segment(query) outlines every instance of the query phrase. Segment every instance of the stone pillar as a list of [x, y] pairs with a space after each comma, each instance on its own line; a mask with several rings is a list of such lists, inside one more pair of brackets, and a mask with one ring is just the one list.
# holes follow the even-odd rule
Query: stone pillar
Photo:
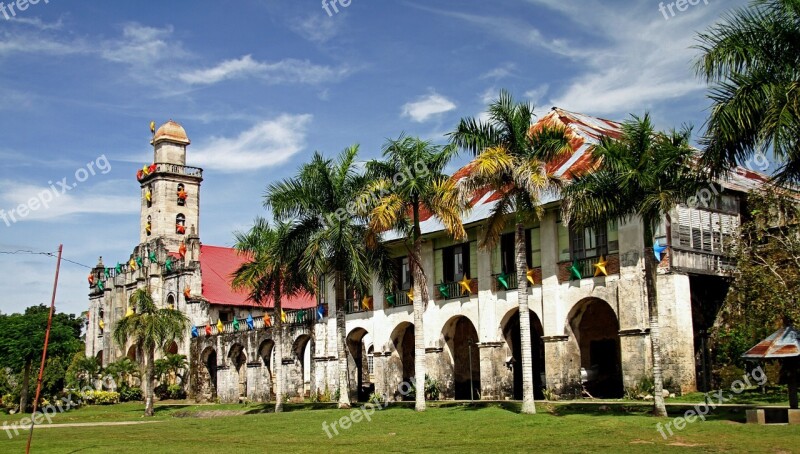
[[506, 354], [504, 342], [483, 342], [479, 344], [481, 388], [481, 400], [501, 400], [508, 396], [513, 395], [513, 372], [505, 366]]
[[661, 351], [665, 381], [671, 379], [675, 386], [680, 388], [680, 393], [688, 393], [696, 391], [696, 383], [694, 347], [694, 337], [690, 285], [688, 276], [684, 275], [674, 274], [670, 275], [659, 275], [658, 282], [658, 297]]

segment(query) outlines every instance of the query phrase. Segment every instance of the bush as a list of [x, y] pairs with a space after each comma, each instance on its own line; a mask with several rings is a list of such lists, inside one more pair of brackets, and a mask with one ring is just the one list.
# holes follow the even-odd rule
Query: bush
[[155, 395], [159, 400], [163, 400], [168, 399], [170, 398], [169, 393], [169, 386], [166, 384], [162, 383], [155, 387], [153, 391]]
[[177, 400], [182, 400], [187, 397], [186, 393], [182, 386], [177, 384], [168, 386], [167, 393], [170, 399]]
[[124, 386], [119, 388], [120, 400], [122, 402], [139, 401], [143, 401], [143, 394], [141, 388]]
[[2, 396], [2, 405], [3, 409], [6, 413], [10, 413], [12, 411], [16, 411], [18, 407], [18, 400], [13, 394], [9, 393]]
[[120, 393], [116, 392], [104, 391], [87, 391], [81, 393], [81, 399], [89, 404], [99, 405], [103, 405], [116, 404], [120, 402]]

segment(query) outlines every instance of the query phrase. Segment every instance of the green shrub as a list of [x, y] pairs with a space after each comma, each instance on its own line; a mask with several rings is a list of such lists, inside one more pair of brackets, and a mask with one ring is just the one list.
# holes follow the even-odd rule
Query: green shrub
[[169, 393], [169, 387], [167, 384], [163, 383], [155, 387], [153, 392], [158, 399], [163, 400], [168, 399], [170, 398]]
[[186, 393], [182, 386], [177, 384], [168, 386], [167, 393], [170, 399], [177, 400], [182, 400], [186, 398]]
[[120, 398], [121, 402], [142, 401], [143, 399], [143, 394], [141, 388], [124, 386], [119, 388]]
[[104, 391], [87, 391], [81, 393], [81, 399], [85, 402], [96, 405], [103, 405], [116, 404], [120, 402], [120, 393], [116, 392]]
[[18, 399], [11, 393], [2, 396], [2, 407], [5, 412], [9, 413], [12, 411], [16, 411], [18, 406]]

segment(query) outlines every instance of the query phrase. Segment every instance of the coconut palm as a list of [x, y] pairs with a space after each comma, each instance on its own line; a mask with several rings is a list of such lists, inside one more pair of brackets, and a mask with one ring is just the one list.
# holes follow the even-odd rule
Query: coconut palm
[[696, 65], [697, 73], [711, 85], [710, 98], [713, 103], [704, 141], [704, 162], [718, 174], [746, 160], [756, 152], [764, 153], [772, 147], [775, 157], [783, 162], [774, 176], [781, 182], [800, 182], [800, 75], [800, 3], [796, 0], [754, 0], [749, 7], [735, 10], [706, 32], [699, 35], [701, 56]]
[[138, 365], [127, 356], [107, 365], [104, 372], [112, 377], [117, 384], [118, 387], [130, 385], [131, 378], [139, 377], [140, 373]]
[[670, 224], [670, 213], [678, 204], [683, 203], [701, 187], [703, 179], [693, 170], [697, 156], [689, 144], [690, 130], [667, 133], [655, 132], [649, 116], [645, 114], [643, 118], [634, 117], [622, 125], [622, 136], [617, 140], [604, 136], [591, 152], [598, 169], [578, 176], [564, 188], [563, 196], [565, 220], [574, 228], [580, 229], [619, 219], [640, 219], [642, 223], [642, 238], [644, 250], [645, 283], [649, 313], [650, 337], [653, 360], [654, 394], [654, 415], [667, 416], [662, 392], [663, 384], [657, 285], [657, 262], [654, 250], [654, 233], [662, 221]]
[[[367, 163], [367, 174], [371, 181], [366, 193], [360, 200], [369, 200], [372, 195], [379, 195], [370, 204], [369, 224], [371, 231], [370, 239], [373, 244], [382, 232], [393, 230], [398, 231], [406, 240], [411, 271], [414, 280], [413, 303], [414, 316], [416, 389], [425, 390], [426, 366], [423, 321], [423, 314], [429, 300], [427, 278], [421, 260], [422, 231], [420, 226], [422, 209], [426, 210], [441, 220], [447, 231], [457, 240], [466, 239], [466, 233], [461, 221], [461, 215], [465, 205], [459, 197], [453, 182], [443, 171], [455, 154], [455, 146], [437, 146], [417, 138], [401, 136], [398, 140], [389, 140], [383, 148], [384, 161], [371, 161]], [[425, 392], [416, 392], [416, 411], [425, 411]]]
[[113, 332], [113, 338], [120, 348], [124, 348], [129, 341], [137, 346], [144, 355], [136, 355], [144, 361], [141, 365], [144, 369], [143, 390], [145, 394], [145, 416], [154, 416], [154, 410], [154, 373], [155, 353], [156, 349], [164, 350], [165, 346], [183, 338], [189, 325], [189, 320], [182, 312], [168, 308], [159, 309], [155, 304], [147, 289], [142, 288], [137, 290], [130, 296], [130, 303], [135, 309], [134, 313], [118, 321]]
[[178, 378], [183, 384], [183, 375], [181, 371], [186, 369], [188, 364], [186, 356], [181, 354], [167, 354], [165, 357], [155, 361], [155, 374], [160, 381], [165, 375], [167, 378], [167, 384], [170, 385], [176, 384]]
[[277, 219], [292, 220], [293, 224], [291, 243], [303, 246], [299, 267], [309, 276], [333, 275], [336, 307], [337, 346], [339, 362], [339, 408], [350, 407], [348, 363], [346, 351], [345, 306], [346, 293], [365, 295], [371, 294], [372, 275], [375, 269], [382, 282], [387, 282], [391, 273], [390, 261], [382, 245], [366, 246], [367, 234], [366, 218], [359, 212], [354, 201], [363, 191], [368, 181], [356, 164], [358, 147], [354, 146], [344, 150], [335, 161], [325, 158], [316, 152], [311, 161], [303, 165], [296, 176], [271, 185], [265, 198], [265, 207], [271, 208]]
[[236, 239], [235, 248], [249, 258], [234, 273], [233, 288], [247, 290], [250, 295], [250, 299], [258, 305], [266, 306], [270, 299], [273, 303], [273, 332], [276, 362], [273, 366], [276, 376], [276, 412], [282, 412], [285, 390], [284, 368], [282, 364], [283, 353], [282, 349], [284, 331], [282, 317], [282, 298], [296, 295], [302, 292], [308, 291], [307, 281], [299, 266], [299, 241], [292, 241], [291, 233], [292, 225], [287, 223], [277, 223], [272, 227], [264, 218], [257, 218], [253, 226], [248, 232], [235, 234]]
[[523, 382], [523, 413], [535, 414], [533, 369], [531, 346], [532, 341], [528, 301], [527, 263], [525, 226], [541, 217], [542, 211], [540, 200], [545, 193], [553, 193], [558, 189], [559, 179], [547, 169], [547, 163], [563, 154], [572, 151], [564, 127], [540, 125], [533, 129], [533, 106], [527, 102], [517, 103], [507, 91], [501, 91], [499, 98], [488, 107], [488, 122], [482, 122], [476, 119], [463, 119], [451, 136], [453, 143], [477, 156], [468, 166], [470, 174], [459, 182], [459, 189], [469, 195], [479, 190], [492, 189], [499, 197], [487, 221], [486, 233], [480, 244], [481, 248], [492, 249], [496, 246], [508, 221], [513, 219], [515, 226], [515, 262], [517, 275], [520, 324], [521, 363]]

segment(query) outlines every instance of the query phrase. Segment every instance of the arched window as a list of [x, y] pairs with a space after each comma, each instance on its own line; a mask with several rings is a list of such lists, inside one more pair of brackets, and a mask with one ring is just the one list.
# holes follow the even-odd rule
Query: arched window
[[177, 205], [180, 206], [185, 206], [188, 195], [183, 184], [178, 184], [177, 189]]
[[176, 233], [182, 235], [186, 233], [186, 229], [185, 226], [186, 220], [184, 215], [179, 213], [176, 217]]
[[148, 185], [145, 190], [145, 195], [146, 205], [148, 208], [152, 207], [152, 197], [153, 199], [152, 185]]
[[145, 227], [145, 231], [147, 236], [151, 236], [152, 230], [152, 223], [151, 216], [148, 215], [147, 220]]
[[172, 294], [170, 294], [167, 299], [167, 304], [168, 308], [173, 310], [176, 309], [175, 304], [175, 296]]

